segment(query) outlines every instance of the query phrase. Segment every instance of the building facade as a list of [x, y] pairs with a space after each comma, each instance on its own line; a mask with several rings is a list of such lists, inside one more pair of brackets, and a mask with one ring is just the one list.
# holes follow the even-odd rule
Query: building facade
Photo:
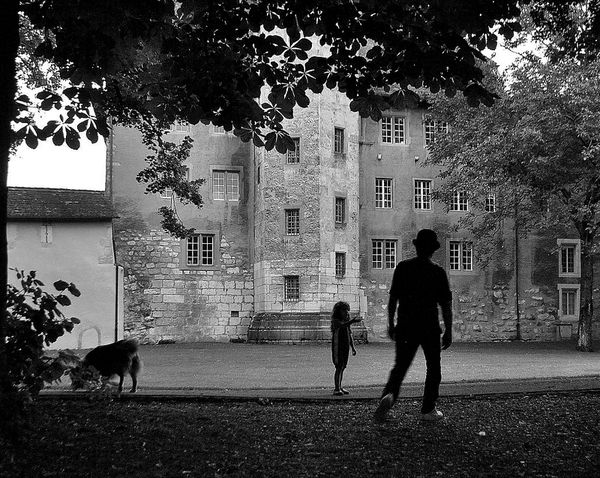
[[[201, 209], [180, 204], [170, 191], [148, 196], [135, 178], [148, 154], [135, 130], [115, 127], [109, 155], [109, 186], [119, 218], [115, 222], [115, 238], [118, 260], [125, 270], [125, 332], [148, 342], [189, 341], [247, 341], [296, 343], [329, 340], [329, 314], [338, 300], [348, 301], [352, 312], [364, 319], [354, 334], [363, 340], [386, 340], [388, 290], [396, 263], [413, 255], [412, 238], [423, 227], [435, 229], [443, 245], [433, 258], [447, 269], [454, 296], [454, 333], [456, 341], [549, 340], [568, 338], [577, 331], [579, 292], [578, 240], [572, 236], [519, 238], [507, 224], [504, 246], [485, 270], [478, 265], [477, 253], [468, 234], [455, 232], [453, 227], [469, 207], [468, 194], [457, 193], [450, 204], [442, 204], [432, 199], [440, 171], [424, 164], [428, 145], [441, 125], [427, 121], [424, 109], [387, 111], [379, 123], [350, 112], [348, 98], [332, 90], [312, 96], [309, 108], [296, 110], [295, 117], [284, 125], [297, 147], [285, 154], [257, 149], [215, 126], [177, 124], [166, 136], [176, 142], [188, 134], [195, 140], [188, 163], [190, 179], [206, 178], [201, 190], [205, 203]], [[197, 233], [182, 242], [161, 231], [157, 209], [164, 205], [174, 208], [187, 227], [195, 227]], [[495, 197], [489, 196], [485, 206], [493, 210]]]
[[[123, 337], [123, 270], [117, 266], [114, 250], [112, 223], [114, 213], [109, 198], [101, 191], [67, 190], [63, 189], [10, 187], [8, 191], [8, 204], [7, 239], [9, 267], [27, 272], [32, 270], [36, 271], [36, 277], [44, 283], [46, 292], [57, 293], [51, 285], [58, 280], [74, 283], [81, 293], [80, 297], [74, 297], [70, 306], [60, 307], [65, 316], [78, 318], [80, 322], [71, 333], [66, 333], [49, 347], [56, 349], [66, 349], [90, 348], [110, 343]], [[8, 281], [18, 286], [18, 281], [14, 272], [9, 270]]]

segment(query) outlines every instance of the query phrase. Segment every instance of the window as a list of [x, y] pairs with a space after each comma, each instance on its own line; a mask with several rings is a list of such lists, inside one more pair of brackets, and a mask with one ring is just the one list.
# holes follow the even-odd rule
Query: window
[[580, 258], [581, 252], [579, 240], [571, 239], [558, 239], [557, 243], [559, 247], [559, 277], [580, 277], [581, 266], [580, 265]]
[[287, 163], [290, 164], [295, 164], [300, 162], [300, 138], [292, 138], [292, 139], [294, 143], [294, 149], [290, 150], [288, 150], [287, 155]]
[[212, 196], [213, 200], [219, 200], [238, 201], [240, 194], [240, 185], [239, 172], [237, 171], [213, 170], [212, 177]]
[[496, 212], [496, 197], [494, 193], [491, 192], [487, 194], [485, 205], [485, 211], [488, 212]]
[[344, 278], [346, 273], [346, 253], [342, 252], [336, 252], [335, 255], [335, 272], [336, 278]]
[[335, 197], [335, 225], [338, 226], [342, 225], [346, 223], [346, 198], [342, 197]]
[[186, 258], [187, 256], [186, 263], [189, 266], [212, 266], [215, 262], [214, 235], [210, 234], [195, 234], [187, 237]]
[[450, 211], [468, 211], [468, 200], [466, 191], [453, 191], [450, 207]]
[[405, 144], [405, 121], [403, 117], [398, 116], [384, 115], [381, 121], [381, 142], [385, 144]]
[[424, 129], [425, 145], [428, 146], [434, 144], [435, 140], [436, 133], [448, 133], [448, 123], [434, 120], [429, 120], [424, 122]]
[[223, 126], [212, 125], [212, 130], [213, 134], [226, 134], [226, 132]]
[[431, 190], [432, 180], [424, 180], [416, 179], [414, 182], [414, 205], [415, 209], [422, 210], [431, 210]]
[[558, 284], [559, 302], [559, 315], [561, 319], [579, 319], [580, 297], [580, 286], [577, 284]]
[[450, 271], [473, 271], [473, 246], [472, 242], [466, 241], [449, 241], [449, 267]]
[[176, 122], [171, 125], [169, 132], [172, 133], [183, 134], [187, 134], [191, 132], [191, 128], [189, 124], [187, 123], [180, 122]]
[[295, 236], [300, 234], [300, 213], [299, 209], [285, 209], [285, 229], [286, 235], [293, 235]]
[[377, 269], [393, 269], [396, 265], [396, 256], [397, 242], [396, 240], [374, 239], [372, 242], [372, 268]]
[[163, 199], [172, 199], [173, 197], [173, 190], [170, 188], [165, 188], [164, 190], [160, 192], [160, 197]]
[[376, 178], [375, 183], [375, 208], [392, 208], [392, 178]]
[[284, 276], [284, 301], [299, 301], [300, 297], [299, 288], [299, 276]]
[[334, 153], [337, 154], [344, 154], [345, 150], [344, 145], [344, 129], [342, 128], [335, 127], [334, 130]]
[[43, 224], [41, 227], [41, 243], [44, 244], [51, 244], [53, 241], [53, 226], [50, 224]]

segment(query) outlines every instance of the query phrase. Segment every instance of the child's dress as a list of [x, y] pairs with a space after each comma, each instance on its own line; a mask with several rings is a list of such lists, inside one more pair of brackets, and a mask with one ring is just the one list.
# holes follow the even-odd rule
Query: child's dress
[[347, 365], [349, 355], [350, 343], [350, 326], [347, 322], [335, 321], [332, 324], [332, 361], [336, 368], [345, 368]]

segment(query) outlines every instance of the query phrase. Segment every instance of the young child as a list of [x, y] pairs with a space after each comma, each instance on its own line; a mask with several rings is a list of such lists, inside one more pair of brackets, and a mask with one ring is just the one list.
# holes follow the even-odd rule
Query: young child
[[352, 354], [356, 356], [356, 352], [350, 327], [352, 323], [358, 322], [362, 319], [350, 319], [349, 312], [350, 308], [347, 302], [340, 301], [335, 304], [332, 313], [331, 321], [332, 341], [332, 360], [335, 367], [334, 382], [334, 390], [333, 395], [340, 396], [350, 393], [342, 387], [342, 383], [343, 373], [347, 365], [350, 347], [352, 350]]

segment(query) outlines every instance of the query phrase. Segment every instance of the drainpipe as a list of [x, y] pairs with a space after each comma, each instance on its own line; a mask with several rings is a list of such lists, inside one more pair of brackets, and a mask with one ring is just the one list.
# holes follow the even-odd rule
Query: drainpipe
[[518, 218], [518, 206], [519, 205], [515, 204], [515, 215], [514, 230], [515, 252], [515, 298], [516, 302], [515, 306], [516, 316], [516, 336], [515, 340], [519, 341], [521, 340], [520, 319], [520, 308], [519, 304], [520, 296], [520, 289], [519, 284], [520, 280], [519, 269], [519, 241]]

